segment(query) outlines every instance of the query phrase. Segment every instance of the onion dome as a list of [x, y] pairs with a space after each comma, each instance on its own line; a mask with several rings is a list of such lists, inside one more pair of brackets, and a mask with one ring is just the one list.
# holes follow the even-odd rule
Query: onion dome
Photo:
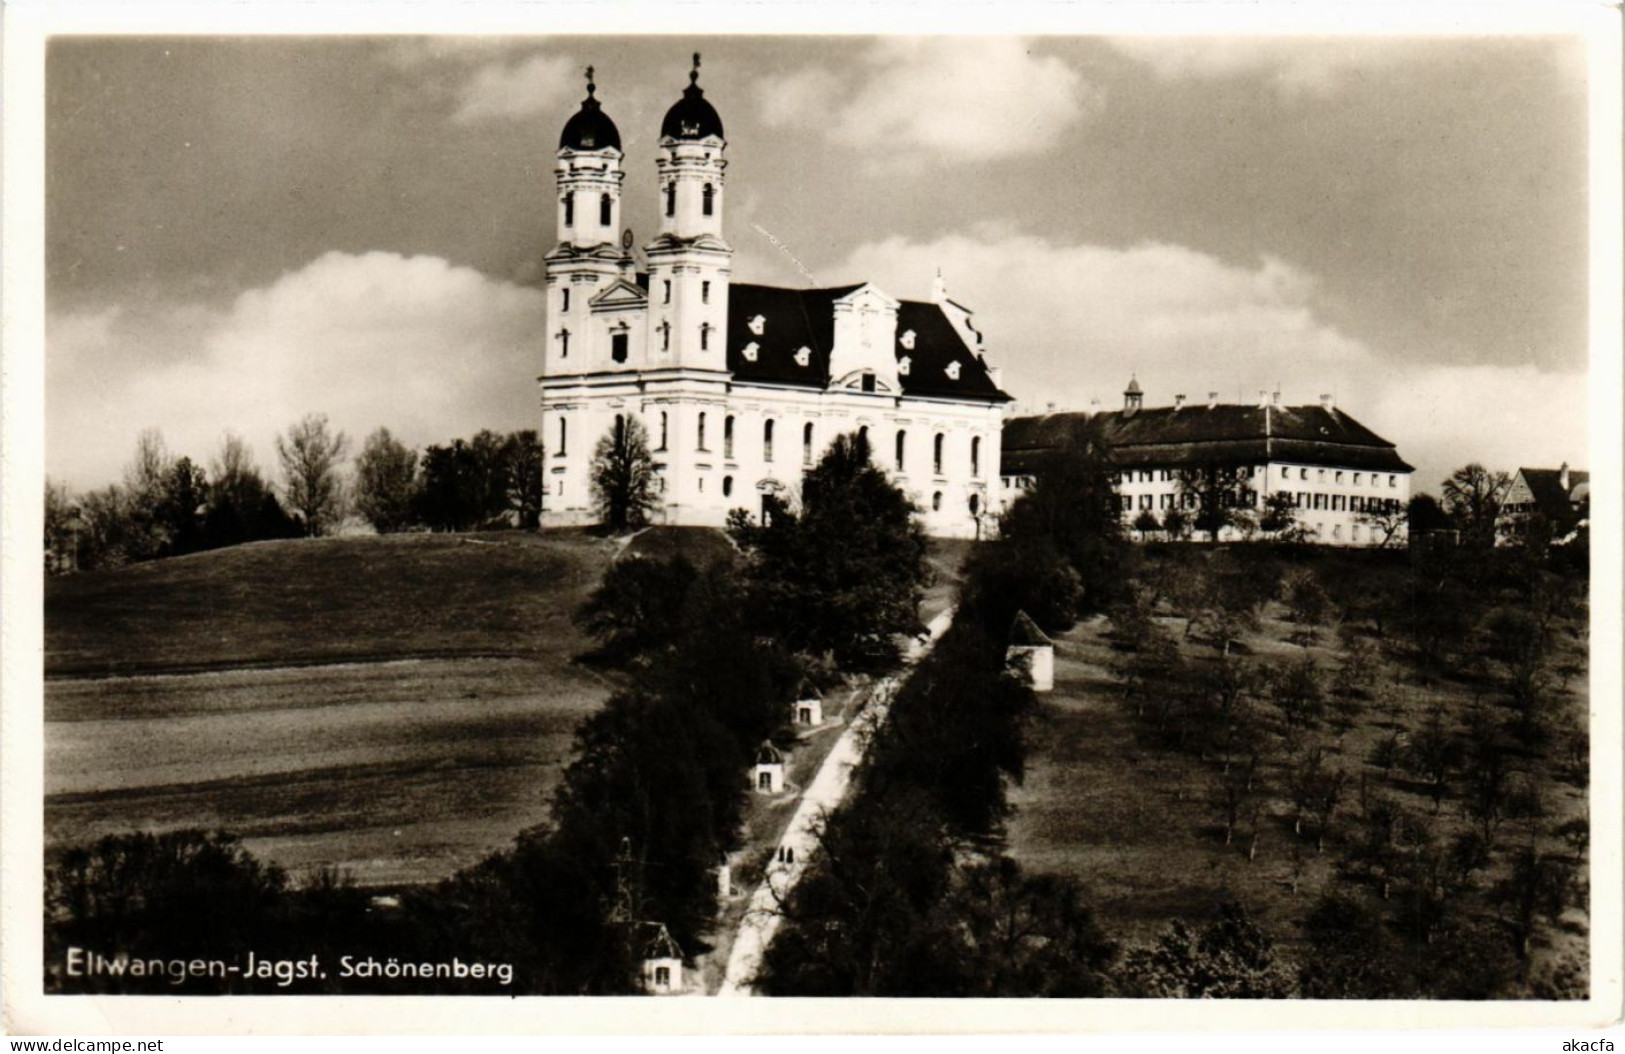
[[1125, 390], [1125, 394], [1130, 395], [1139, 395], [1143, 394], [1141, 386], [1137, 383], [1137, 378], [1132, 376], [1128, 386]]
[[602, 110], [594, 95], [595, 85], [592, 80], [592, 67], [587, 68], [587, 97], [582, 101], [580, 110], [568, 120], [561, 134], [559, 148], [581, 151], [595, 151], [607, 149], [621, 149], [621, 139], [616, 125]]
[[697, 140], [709, 137], [724, 138], [722, 122], [714, 107], [703, 98], [704, 94], [697, 84], [701, 56], [697, 52], [694, 56], [694, 66], [690, 73], [690, 85], [683, 91], [683, 98], [671, 107], [665, 115], [661, 128], [661, 137], [682, 140]]

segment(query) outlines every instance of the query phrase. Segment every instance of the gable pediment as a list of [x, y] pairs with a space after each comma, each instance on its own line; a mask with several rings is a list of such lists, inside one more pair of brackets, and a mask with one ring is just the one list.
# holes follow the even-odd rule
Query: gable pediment
[[643, 290], [635, 284], [624, 279], [617, 280], [593, 296], [589, 302], [593, 310], [610, 310], [620, 308], [645, 307], [647, 303], [647, 296]]

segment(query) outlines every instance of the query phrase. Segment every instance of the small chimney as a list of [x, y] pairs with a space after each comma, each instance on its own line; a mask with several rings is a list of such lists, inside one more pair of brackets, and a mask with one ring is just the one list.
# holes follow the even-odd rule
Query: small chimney
[[1571, 478], [1568, 464], [1565, 460], [1561, 465], [1559, 471], [1559, 480], [1560, 486], [1565, 495], [1569, 494]]
[[948, 297], [946, 283], [939, 266], [936, 271], [932, 285], [931, 298], [934, 303], [940, 304], [946, 301]]
[[1272, 392], [1270, 398], [1270, 405], [1274, 407], [1280, 407], [1281, 393], [1278, 388]]
[[1325, 410], [1330, 411], [1335, 409], [1335, 400], [1333, 395], [1329, 393], [1322, 393], [1320, 396], [1320, 405]]
[[1174, 409], [1177, 411], [1183, 407], [1186, 398], [1184, 394], [1176, 394], [1174, 398]]
[[1099, 413], [1101, 406], [1100, 401], [1098, 397], [1091, 397], [1089, 404], [1089, 412], [1092, 414]]
[[1258, 390], [1258, 407], [1263, 408], [1268, 407], [1270, 403], [1270, 393], [1266, 390]]
[[1217, 407], [1218, 403], [1219, 393], [1216, 391], [1208, 391], [1208, 408], [1213, 409]]
[[1057, 409], [1057, 403], [1053, 402], [1047, 402], [1045, 413], [1054, 413]]

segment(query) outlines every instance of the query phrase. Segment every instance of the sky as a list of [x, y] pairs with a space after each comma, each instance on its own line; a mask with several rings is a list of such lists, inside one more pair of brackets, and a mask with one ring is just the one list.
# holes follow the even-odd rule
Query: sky
[[1132, 375], [1155, 406], [1181, 395], [1251, 401], [1277, 387], [1288, 405], [1333, 395], [1339, 407], [1399, 446], [1424, 491], [1467, 460], [1502, 468], [1586, 462], [1587, 191], [1585, 46], [1577, 38], [939, 37], [566, 37], [58, 37], [48, 46], [46, 82], [46, 473], [81, 491], [117, 480], [142, 428], [159, 427], [171, 451], [207, 464], [227, 430], [242, 436], [274, 475], [274, 436], [309, 411], [325, 413], [356, 447], [380, 425], [415, 447], [477, 432], [537, 427], [542, 338], [541, 258], [555, 242], [552, 165], [560, 128], [582, 99], [587, 64], [627, 149], [623, 219], [641, 245], [656, 229], [653, 155], [660, 118], [685, 87], [692, 51], [703, 53], [701, 82], [728, 136], [726, 235], [735, 249], [734, 280], [789, 285], [873, 282], [895, 297], [926, 299], [937, 269], [986, 335], [988, 358], [1021, 410], [1116, 408]]

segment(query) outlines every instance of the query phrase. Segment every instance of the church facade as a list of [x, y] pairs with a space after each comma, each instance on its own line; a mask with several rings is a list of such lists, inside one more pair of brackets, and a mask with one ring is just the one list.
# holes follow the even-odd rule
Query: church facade
[[625, 173], [620, 133], [594, 96], [594, 84], [561, 133], [555, 170], [557, 245], [545, 258], [547, 318], [540, 389], [545, 457], [543, 527], [597, 523], [590, 468], [597, 443], [630, 417], [641, 421], [649, 438], [656, 478], [655, 523], [720, 527], [735, 508], [760, 516], [765, 495], [796, 501], [801, 477], [839, 433], [863, 433], [875, 462], [913, 499], [925, 530], [936, 536], [975, 537], [991, 530], [1000, 510], [1001, 417], [1009, 400], [984, 356], [983, 341], [969, 310], [949, 298], [939, 275], [929, 301], [901, 300], [865, 281], [827, 288], [787, 288], [732, 282], [732, 249], [725, 235], [727, 146], [720, 117], [698, 85], [698, 56], [687, 88], [660, 126], [653, 192], [658, 195], [660, 227], [638, 261], [619, 223]]

